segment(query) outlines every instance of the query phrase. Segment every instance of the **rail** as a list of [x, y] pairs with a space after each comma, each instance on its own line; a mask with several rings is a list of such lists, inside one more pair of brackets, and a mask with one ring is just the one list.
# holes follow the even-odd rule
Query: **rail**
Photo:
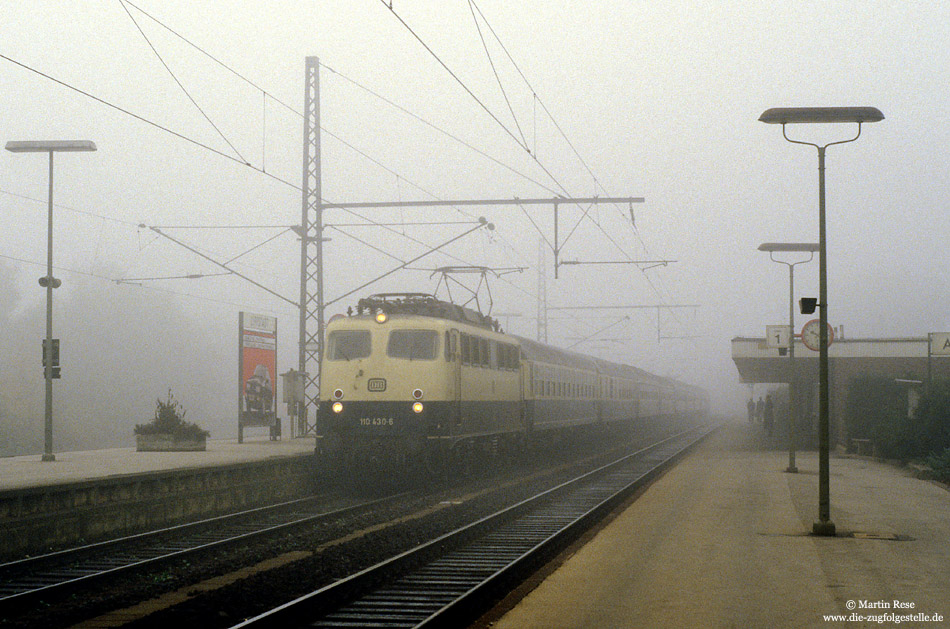
[[328, 496], [313, 496], [102, 542], [0, 564], [0, 607], [12, 604], [22, 604], [57, 591], [64, 592], [72, 588], [91, 585], [93, 581], [125, 571], [207, 550], [241, 542], [321, 520], [339, 517], [405, 496], [401, 494], [351, 505], [330, 511], [320, 508], [321, 503], [325, 504]]
[[649, 482], [686, 451], [714, 431], [714, 427], [684, 431], [425, 544], [238, 624], [236, 628], [281, 626], [352, 627], [378, 626], [397, 627], [461, 626], [475, 619], [500, 593], [517, 584], [630, 495], [636, 489]]

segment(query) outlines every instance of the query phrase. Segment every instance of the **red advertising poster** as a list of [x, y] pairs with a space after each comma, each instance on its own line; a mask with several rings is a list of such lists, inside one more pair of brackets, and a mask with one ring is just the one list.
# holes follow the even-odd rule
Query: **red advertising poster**
[[239, 316], [239, 328], [240, 342], [239, 365], [240, 384], [239, 395], [239, 423], [240, 427], [257, 426], [273, 426], [276, 421], [276, 349], [277, 341], [276, 318], [267, 316], [241, 312]]

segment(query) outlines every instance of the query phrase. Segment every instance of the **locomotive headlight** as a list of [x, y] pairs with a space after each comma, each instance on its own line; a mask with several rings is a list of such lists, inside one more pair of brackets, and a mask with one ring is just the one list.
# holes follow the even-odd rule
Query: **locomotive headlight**
[[341, 402], [337, 401], [332, 404], [331, 409], [333, 412], [338, 414], [342, 412], [343, 408], [343, 404]]
[[412, 391], [411, 395], [412, 395], [413, 399], [417, 400], [421, 400], [422, 399], [424, 394], [422, 390], [418, 388], [417, 388]]
[[385, 323], [388, 319], [388, 314], [384, 312], [380, 312], [375, 315], [375, 319], [377, 323], [381, 324]]
[[342, 389], [336, 388], [333, 392], [333, 399], [338, 400], [342, 399], [344, 394]]
[[424, 408], [423, 404], [420, 402], [416, 402], [412, 404], [412, 408], [413, 412], [417, 413], [417, 414], [422, 412]]

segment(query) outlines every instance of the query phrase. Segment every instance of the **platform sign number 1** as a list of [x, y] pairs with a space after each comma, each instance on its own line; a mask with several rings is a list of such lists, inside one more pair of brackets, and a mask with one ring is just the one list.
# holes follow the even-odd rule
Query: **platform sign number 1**
[[766, 325], [766, 348], [787, 348], [789, 345], [791, 330], [788, 325]]

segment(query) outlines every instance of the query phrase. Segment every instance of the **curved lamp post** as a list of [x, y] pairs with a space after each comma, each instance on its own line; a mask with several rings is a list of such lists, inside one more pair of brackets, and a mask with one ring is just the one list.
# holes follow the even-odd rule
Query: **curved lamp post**
[[66, 141], [11, 141], [6, 144], [5, 149], [14, 153], [23, 152], [49, 153], [48, 233], [47, 275], [40, 279], [40, 285], [46, 288], [46, 340], [44, 346], [44, 369], [46, 389], [45, 411], [44, 453], [41, 461], [54, 461], [55, 457], [52, 451], [52, 381], [54, 377], [52, 325], [52, 313], [53, 289], [59, 286], [61, 282], [53, 277], [52, 263], [53, 249], [53, 152], [77, 152], [96, 151], [96, 145], [91, 141], [78, 140]]
[[[852, 142], [860, 137], [862, 124], [880, 121], [885, 117], [876, 107], [809, 107], [805, 108], [774, 108], [766, 110], [758, 120], [770, 124], [782, 124], [783, 138], [792, 143], [814, 146], [818, 150], [819, 170], [819, 285], [820, 328], [819, 375], [819, 521], [813, 524], [813, 534], [831, 536], [835, 535], [835, 526], [830, 517], [829, 476], [829, 409], [827, 277], [825, 223], [825, 151], [828, 146]], [[786, 133], [786, 124], [819, 124], [824, 123], [857, 123], [857, 134], [852, 138], [823, 145], [790, 139]]]
[[[789, 363], [789, 431], [788, 437], [789, 461], [786, 473], [797, 473], [796, 458], [795, 429], [797, 425], [796, 400], [797, 387], [795, 381], [794, 352], [794, 267], [811, 261], [819, 247], [818, 243], [762, 243], [757, 250], [769, 252], [772, 261], [788, 266], [789, 270], [789, 345], [788, 349]], [[775, 252], [801, 252], [810, 254], [807, 259], [794, 262], [775, 259]]]

